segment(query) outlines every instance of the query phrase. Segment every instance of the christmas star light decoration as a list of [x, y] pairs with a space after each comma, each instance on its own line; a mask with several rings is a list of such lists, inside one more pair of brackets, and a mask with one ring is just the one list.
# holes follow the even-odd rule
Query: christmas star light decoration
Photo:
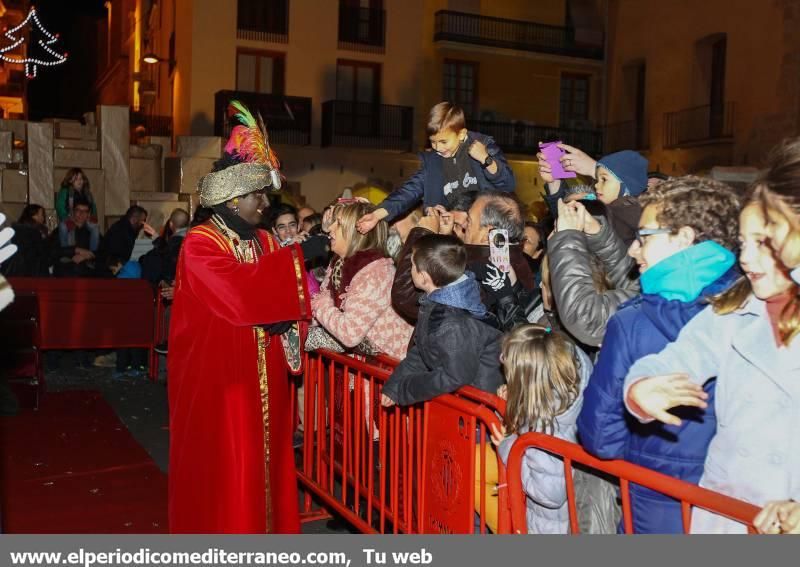
[[[30, 10], [26, 18], [18, 25], [11, 29], [5, 30], [5, 37], [10, 40], [11, 44], [0, 48], [0, 60], [12, 63], [25, 65], [25, 73], [28, 78], [36, 78], [38, 66], [54, 66], [64, 63], [67, 59], [68, 53], [60, 54], [50, 47], [59, 39], [59, 34], [52, 34], [43, 27], [37, 16], [35, 7], [31, 6]], [[16, 34], [32, 21], [35, 27], [31, 30], [37, 30], [44, 36], [38, 40], [37, 44], [45, 52], [54, 58], [48, 61], [32, 56], [29, 48], [29, 55], [24, 57], [8, 54], [26, 42], [24, 36], [17, 37]]]

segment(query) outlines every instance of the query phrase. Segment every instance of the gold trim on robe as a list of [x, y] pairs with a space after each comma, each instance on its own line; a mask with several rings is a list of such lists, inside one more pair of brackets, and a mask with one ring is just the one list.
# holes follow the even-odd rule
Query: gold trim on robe
[[269, 341], [263, 328], [255, 328], [256, 339], [257, 337], [259, 382], [262, 406], [262, 413], [264, 421], [265, 486], [266, 520], [266, 533], [272, 533], [272, 509], [269, 466], [270, 464], [270, 439], [269, 416], [269, 395], [266, 351]]

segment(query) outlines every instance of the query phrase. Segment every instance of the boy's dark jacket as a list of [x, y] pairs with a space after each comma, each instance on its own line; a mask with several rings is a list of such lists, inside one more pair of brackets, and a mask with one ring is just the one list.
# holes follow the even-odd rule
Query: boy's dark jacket
[[439, 395], [453, 392], [466, 384], [494, 394], [503, 382], [499, 361], [502, 333], [493, 325], [494, 317], [487, 313], [480, 300], [479, 286], [470, 274], [467, 280], [454, 284], [459, 289], [452, 289], [460, 296], [455, 299], [444, 299], [448, 304], [440, 303], [427, 296], [420, 301], [419, 315], [414, 334], [414, 342], [406, 357], [397, 367], [383, 388], [383, 393], [401, 406], [409, 405], [431, 399]]
[[[415, 207], [421, 198], [425, 208], [437, 205], [446, 205], [446, 198], [444, 191], [445, 180], [442, 164], [443, 158], [434, 151], [420, 152], [421, 166], [404, 184], [389, 195], [379, 206], [389, 212], [386, 221], [390, 221], [402, 213]], [[477, 132], [469, 131], [466, 143], [470, 144], [476, 140], [486, 145], [488, 154], [493, 157], [498, 167], [497, 173], [492, 174], [471, 157], [469, 161], [470, 170], [478, 181], [478, 191], [496, 191], [513, 192], [515, 188], [515, 177], [502, 151], [491, 137]]]

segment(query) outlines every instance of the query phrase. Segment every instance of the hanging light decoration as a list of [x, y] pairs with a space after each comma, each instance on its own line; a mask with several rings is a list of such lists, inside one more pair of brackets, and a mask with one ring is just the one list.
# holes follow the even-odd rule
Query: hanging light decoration
[[[36, 8], [32, 5], [26, 18], [14, 28], [5, 30], [5, 37], [12, 43], [0, 48], [0, 60], [15, 64], [24, 64], [26, 76], [34, 79], [37, 75], [38, 66], [48, 67], [63, 64], [67, 59], [68, 53], [60, 54], [51, 47], [59, 38], [59, 34], [52, 34], [44, 28], [38, 18]], [[31, 27], [31, 40], [28, 44], [28, 54], [23, 56], [9, 54], [25, 43], [25, 37], [18, 33], [27, 26]], [[34, 41], [33, 37], [35, 32], [42, 36]], [[38, 48], [42, 50], [44, 54], [34, 53]], [[52, 57], [48, 60], [43, 58], [48, 55]]]

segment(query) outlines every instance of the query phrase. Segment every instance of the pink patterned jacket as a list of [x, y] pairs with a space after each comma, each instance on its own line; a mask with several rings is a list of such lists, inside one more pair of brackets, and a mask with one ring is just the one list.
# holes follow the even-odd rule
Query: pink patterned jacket
[[379, 351], [396, 358], [404, 359], [413, 328], [395, 312], [391, 305], [391, 291], [395, 270], [392, 260], [388, 258], [381, 258], [370, 263], [359, 270], [341, 296], [341, 309], [336, 307], [330, 288], [330, 267], [323, 281], [320, 292], [312, 300], [311, 305], [314, 319], [347, 348], [354, 348], [365, 338]]

